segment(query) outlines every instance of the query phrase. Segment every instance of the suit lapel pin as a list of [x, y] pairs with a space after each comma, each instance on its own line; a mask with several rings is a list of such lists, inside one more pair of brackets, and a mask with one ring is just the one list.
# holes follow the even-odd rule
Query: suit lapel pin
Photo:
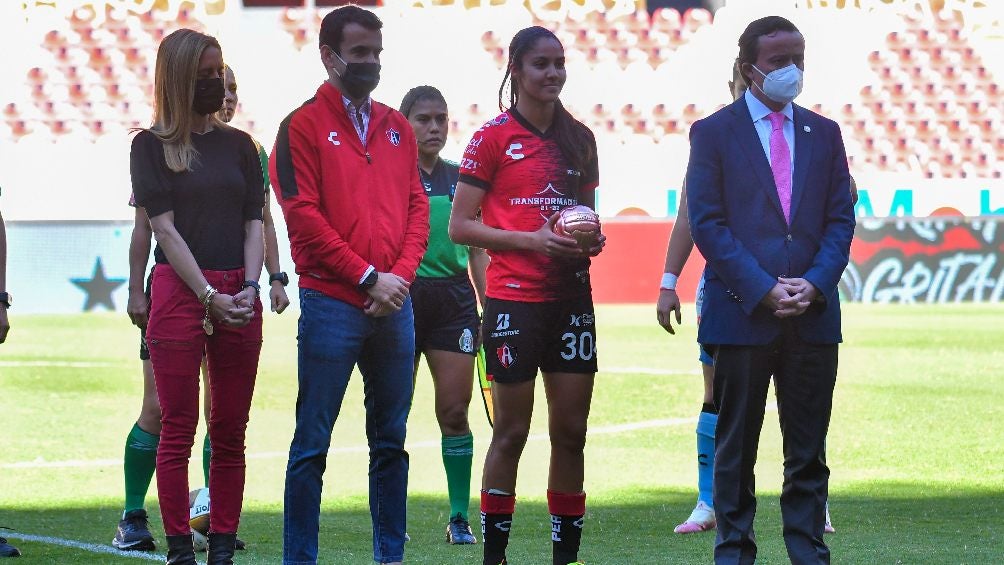
[[807, 133], [811, 132], [811, 127], [807, 125], [806, 125], [804, 126], [803, 127], [803, 131]]

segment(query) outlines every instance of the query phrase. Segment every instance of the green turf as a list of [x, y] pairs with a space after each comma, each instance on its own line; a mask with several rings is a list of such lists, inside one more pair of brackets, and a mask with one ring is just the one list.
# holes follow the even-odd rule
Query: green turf
[[[831, 510], [838, 533], [828, 537], [836, 563], [1004, 564], [1004, 322], [1003, 306], [846, 306], [845, 331], [828, 452], [832, 469]], [[121, 510], [121, 456], [124, 439], [138, 413], [141, 390], [136, 333], [123, 315], [19, 316], [12, 311], [13, 332], [0, 350], [0, 524], [27, 533], [108, 545]], [[653, 306], [619, 306], [598, 308], [600, 369], [592, 411], [587, 457], [589, 511], [581, 558], [589, 564], [710, 563], [713, 534], [678, 536], [671, 529], [688, 514], [695, 500], [694, 423], [687, 422], [605, 434], [610, 425], [697, 417], [701, 394], [691, 322], [674, 338], [656, 326]], [[239, 563], [279, 563], [281, 552], [281, 505], [285, 452], [292, 431], [295, 394], [295, 313], [267, 317], [265, 346], [248, 435], [248, 477], [241, 535], [252, 548], [239, 556]], [[449, 547], [442, 542], [448, 508], [429, 379], [423, 367], [409, 429], [411, 465], [407, 562], [437, 564], [480, 563], [480, 547]], [[320, 563], [363, 564], [372, 562], [367, 496], [365, 452], [346, 449], [329, 457], [322, 522]], [[544, 501], [547, 441], [531, 439], [523, 457], [517, 491], [521, 497], [511, 540], [510, 559], [515, 564], [549, 564], [549, 524]], [[777, 500], [781, 474], [780, 441], [775, 412], [767, 412], [758, 465], [760, 503], [757, 526], [762, 564], [786, 563]], [[15, 541], [25, 554], [22, 563], [136, 563], [140, 562], [34, 542]], [[333, 449], [364, 446], [360, 380], [355, 377], [334, 434]], [[477, 400], [470, 406], [476, 445], [475, 484], [490, 434]], [[153, 488], [148, 499], [155, 535], [163, 541]], [[544, 434], [544, 401], [540, 396], [532, 433]], [[193, 460], [191, 477], [201, 482], [199, 462]], [[644, 368], [672, 374], [643, 374]]]

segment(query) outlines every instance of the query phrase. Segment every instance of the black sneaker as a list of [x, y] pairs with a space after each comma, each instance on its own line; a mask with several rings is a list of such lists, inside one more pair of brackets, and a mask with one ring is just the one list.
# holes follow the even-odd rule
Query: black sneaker
[[148, 516], [144, 509], [128, 511], [118, 525], [117, 532], [112, 542], [113, 546], [120, 550], [127, 551], [154, 551], [156, 548], [153, 536], [149, 530]]
[[7, 538], [0, 537], [0, 557], [20, 557], [21, 555], [20, 551], [15, 547], [9, 544]]
[[476, 544], [477, 540], [472, 531], [468, 521], [459, 513], [449, 521], [446, 531], [446, 541], [451, 544], [455, 545], [468, 544]]

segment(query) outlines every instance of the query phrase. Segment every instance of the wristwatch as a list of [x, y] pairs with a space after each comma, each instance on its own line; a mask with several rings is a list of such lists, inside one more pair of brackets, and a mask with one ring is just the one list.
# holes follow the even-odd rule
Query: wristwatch
[[241, 291], [249, 287], [253, 288], [255, 290], [256, 296], [260, 296], [260, 286], [257, 281], [249, 280], [245, 280], [241, 287]]
[[376, 270], [374, 270], [358, 285], [361, 291], [368, 291], [370, 288], [374, 287], [377, 282], [378, 274]]
[[269, 284], [276, 281], [280, 282], [283, 287], [286, 287], [289, 283], [289, 278], [287, 273], [281, 271], [270, 275], [269, 280]]
[[13, 301], [11, 293], [5, 292], [0, 292], [0, 304], [4, 305], [8, 310], [11, 306]]

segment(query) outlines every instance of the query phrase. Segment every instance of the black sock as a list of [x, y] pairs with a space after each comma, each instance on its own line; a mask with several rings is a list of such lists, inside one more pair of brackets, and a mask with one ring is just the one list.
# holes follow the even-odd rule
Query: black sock
[[515, 506], [515, 496], [507, 494], [498, 494], [481, 491], [481, 524], [483, 540], [483, 565], [499, 565], [505, 563], [505, 554], [509, 539], [509, 535]]
[[554, 565], [566, 565], [577, 562], [584, 522], [585, 500], [585, 493], [560, 493], [549, 490], [547, 494], [552, 527], [552, 552]]
[[551, 514], [552, 534], [553, 565], [567, 565], [578, 562], [578, 552], [581, 540], [584, 516], [559, 516]]
[[718, 415], [718, 411], [715, 407], [713, 403], [703, 403], [702, 408], [702, 412]]

